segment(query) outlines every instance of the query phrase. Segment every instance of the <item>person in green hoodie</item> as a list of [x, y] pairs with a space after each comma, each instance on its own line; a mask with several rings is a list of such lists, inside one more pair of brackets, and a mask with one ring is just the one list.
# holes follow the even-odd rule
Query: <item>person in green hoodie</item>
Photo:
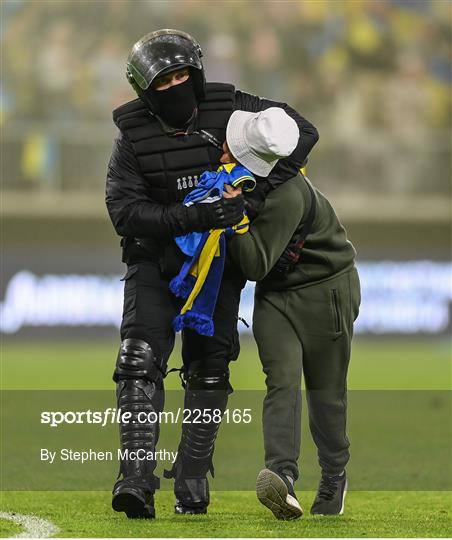
[[[360, 300], [360, 285], [355, 263], [356, 252], [334, 210], [325, 196], [301, 173], [273, 190], [270, 186], [261, 210], [252, 222], [248, 233], [235, 236], [227, 244], [232, 256], [249, 280], [256, 281], [253, 330], [266, 380], [267, 390], [263, 405], [263, 425], [266, 468], [259, 473], [256, 487], [259, 500], [279, 519], [296, 519], [303, 513], [294, 491], [294, 483], [299, 476], [298, 463], [301, 439], [301, 379], [304, 375], [311, 433], [318, 450], [321, 478], [317, 494], [311, 509], [312, 514], [326, 515], [343, 514], [347, 484], [345, 468], [349, 458], [349, 442], [346, 431], [347, 399], [346, 385], [354, 322], [358, 315]], [[260, 121], [260, 114], [236, 111], [229, 121], [222, 163], [239, 162], [260, 177], [266, 177], [284, 151], [286, 140], [285, 134], [294, 128], [292, 119], [286, 115]], [[241, 196], [241, 190], [229, 187], [226, 197]]]

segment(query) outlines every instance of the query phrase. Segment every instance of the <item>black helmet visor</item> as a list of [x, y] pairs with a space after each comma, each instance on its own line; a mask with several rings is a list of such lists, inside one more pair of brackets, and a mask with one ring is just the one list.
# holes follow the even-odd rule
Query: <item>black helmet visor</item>
[[147, 90], [156, 77], [164, 71], [168, 72], [168, 68], [175, 69], [189, 66], [202, 70], [202, 64], [197, 50], [192, 42], [185, 38], [179, 35], [163, 35], [145, 42], [146, 37], [139, 41], [133, 48], [129, 56], [127, 64], [128, 69], [139, 86], [143, 90]]

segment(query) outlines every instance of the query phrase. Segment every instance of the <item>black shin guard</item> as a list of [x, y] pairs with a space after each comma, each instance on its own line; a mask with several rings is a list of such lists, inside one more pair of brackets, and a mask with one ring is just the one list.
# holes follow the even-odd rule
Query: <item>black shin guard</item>
[[188, 422], [183, 424], [181, 440], [176, 461], [171, 471], [165, 471], [165, 478], [175, 478], [176, 513], [204, 513], [209, 503], [209, 488], [206, 476], [209, 471], [214, 474], [213, 464], [212, 460], [215, 442], [223, 414], [227, 406], [228, 396], [230, 392], [229, 375], [228, 371], [211, 369], [187, 375], [186, 381], [185, 398], [184, 408], [192, 412]]
[[[113, 378], [117, 384], [117, 404], [122, 414], [129, 413], [126, 418], [120, 425], [121, 457], [119, 479], [113, 488], [113, 508], [117, 511], [123, 511], [131, 518], [151, 518], [155, 516], [153, 496], [154, 492], [159, 486], [159, 480], [153, 473], [157, 464], [153, 458], [159, 433], [159, 423], [143, 417], [161, 410], [163, 403], [161, 384], [162, 376], [155, 361], [152, 349], [146, 342], [138, 339], [125, 339], [121, 345]], [[139, 459], [145, 457], [151, 457], [152, 452], [152, 459]]]

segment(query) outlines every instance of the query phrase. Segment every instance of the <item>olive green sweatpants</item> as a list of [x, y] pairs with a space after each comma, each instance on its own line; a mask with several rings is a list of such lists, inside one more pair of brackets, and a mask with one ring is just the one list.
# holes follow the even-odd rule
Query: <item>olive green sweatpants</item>
[[267, 392], [263, 403], [263, 425], [266, 467], [276, 472], [281, 471], [297, 479], [301, 437], [301, 379], [304, 374], [311, 434], [317, 447], [320, 467], [327, 474], [339, 474], [349, 461], [349, 443], [346, 432], [346, 416], [347, 408], [346, 383], [353, 331], [353, 323], [358, 314], [360, 299], [360, 286], [357, 270], [353, 268], [326, 281], [301, 288], [283, 291], [263, 291], [257, 284], [253, 320], [253, 331], [266, 379]]

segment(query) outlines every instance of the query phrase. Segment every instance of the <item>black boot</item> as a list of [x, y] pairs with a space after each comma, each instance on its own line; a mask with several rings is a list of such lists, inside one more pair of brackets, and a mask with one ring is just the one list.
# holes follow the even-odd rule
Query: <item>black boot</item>
[[175, 510], [175, 514], [206, 514], [210, 500], [209, 487], [208, 481], [206, 477], [198, 476], [187, 476], [186, 469], [183, 464], [183, 460], [178, 457], [171, 471], [164, 471], [165, 478], [175, 478], [174, 491], [176, 497]]
[[[151, 519], [155, 517], [154, 500], [154, 491], [159, 488], [159, 479], [153, 475], [156, 466], [155, 456], [155, 448], [159, 433], [159, 426], [157, 422], [142, 423], [142, 419], [138, 420], [139, 413], [148, 413], [158, 412], [163, 405], [162, 389], [156, 389], [159, 382], [159, 373], [155, 367], [152, 351], [148, 344], [142, 340], [132, 339], [127, 339], [122, 344], [113, 380], [117, 381], [117, 404], [122, 414], [130, 413], [130, 418], [120, 424], [121, 455], [120, 474], [121, 478], [114, 484], [112, 506], [115, 511], [125, 512], [128, 518], [144, 518]], [[142, 457], [152, 459], [137, 459]]]
[[195, 514], [206, 513], [210, 501], [207, 474], [210, 470], [213, 477], [214, 473], [212, 460], [215, 442], [223, 414], [226, 408], [230, 390], [229, 381], [229, 373], [225, 371], [212, 369], [187, 375], [184, 408], [193, 411], [190, 420], [198, 415], [197, 411], [207, 412], [211, 417], [202, 422], [203, 416], [199, 417], [200, 423], [184, 423], [176, 461], [171, 471], [165, 471], [165, 478], [175, 478], [174, 492], [176, 497], [175, 512], [179, 514]]

